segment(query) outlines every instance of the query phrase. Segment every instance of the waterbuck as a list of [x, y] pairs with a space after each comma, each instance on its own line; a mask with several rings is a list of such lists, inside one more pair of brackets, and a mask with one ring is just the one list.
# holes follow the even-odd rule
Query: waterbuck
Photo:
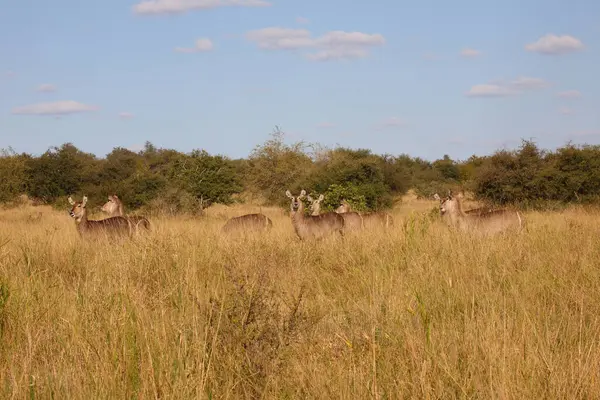
[[255, 213], [253, 214], [248, 214], [233, 218], [229, 219], [221, 229], [221, 232], [227, 234], [236, 231], [269, 231], [272, 227], [272, 221], [266, 216], [260, 213]]
[[[354, 231], [359, 230], [363, 228], [363, 220], [360, 214], [353, 212], [338, 213], [336, 209], [336, 212], [342, 216], [344, 220], [344, 231]], [[311, 204], [310, 208], [313, 216], [321, 215], [320, 214], [321, 207], [320, 204], [324, 199], [324, 195], [321, 194], [318, 199], [314, 200], [311, 196], [307, 196], [307, 198]]]
[[108, 201], [102, 206], [101, 211], [106, 213], [112, 217], [116, 216], [120, 216], [125, 218], [130, 221], [133, 227], [138, 228], [141, 226], [148, 230], [150, 229], [150, 224], [149, 220], [145, 217], [141, 216], [133, 216], [135, 215], [126, 216], [124, 212], [124, 207], [122, 202], [116, 194], [108, 196]]
[[110, 237], [119, 236], [130, 235], [131, 231], [131, 225], [129, 221], [123, 217], [119, 216], [111, 217], [101, 220], [88, 220], [88, 215], [86, 206], [88, 200], [87, 196], [83, 196], [83, 200], [76, 202], [69, 196], [68, 200], [72, 207], [69, 213], [71, 217], [75, 219], [77, 229], [80, 236], [87, 237], [96, 234], [104, 234]]
[[[485, 214], [494, 210], [488, 207], [479, 207], [477, 208], [470, 209], [466, 210], [463, 210], [465, 214], [481, 215]], [[436, 192], [433, 197], [441, 203], [443, 202], [443, 200]]]
[[344, 221], [342, 216], [336, 213], [330, 212], [320, 215], [304, 216], [304, 205], [302, 199], [306, 197], [306, 191], [302, 190], [299, 196], [293, 196], [289, 190], [286, 190], [286, 196], [291, 199], [291, 219], [297, 236], [302, 240], [311, 238], [320, 239], [337, 232], [343, 237]]
[[437, 196], [440, 202], [440, 215], [447, 220], [450, 226], [456, 227], [462, 230], [469, 230], [476, 231], [487, 234], [494, 234], [511, 229], [521, 230], [525, 224], [522, 215], [517, 211], [513, 211], [505, 209], [487, 210], [477, 209], [468, 214], [462, 209], [462, 194], [455, 196], [450, 191], [448, 196], [443, 199]]
[[351, 210], [351, 205], [344, 199], [343, 199], [340, 206], [335, 210], [342, 215], [349, 214], [355, 214], [360, 216], [361, 220], [361, 227], [389, 227], [393, 225], [393, 219], [391, 215], [385, 212], [375, 212], [360, 214], [356, 213]]

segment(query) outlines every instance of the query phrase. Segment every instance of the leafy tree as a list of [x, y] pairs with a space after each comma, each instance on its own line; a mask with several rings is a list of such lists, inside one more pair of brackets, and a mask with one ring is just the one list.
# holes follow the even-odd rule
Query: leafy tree
[[27, 185], [26, 167], [28, 156], [26, 155], [19, 155], [11, 148], [0, 150], [0, 202], [7, 202], [12, 200], [21, 194], [25, 193]]
[[89, 182], [96, 166], [96, 159], [94, 155], [82, 152], [69, 142], [59, 147], [54, 147], [50, 149], [38, 158], [29, 158], [26, 164], [28, 179], [27, 178], [28, 187], [27, 191], [29, 196], [41, 199], [46, 202], [53, 202], [59, 198], [80, 192], [85, 182]]
[[173, 177], [178, 183], [180, 188], [188, 192], [197, 198], [201, 200], [204, 207], [210, 206], [213, 203], [229, 204], [233, 202], [232, 195], [241, 192], [242, 188], [234, 165], [228, 158], [221, 156], [212, 156], [203, 150], [195, 150], [189, 155], [178, 159], [175, 163], [173, 170]]
[[256, 147], [250, 155], [247, 166], [247, 189], [261, 196], [269, 203], [284, 205], [287, 201], [284, 195], [286, 190], [298, 191], [303, 188], [308, 187], [308, 181], [313, 165], [311, 158], [304, 151], [305, 145], [302, 141], [289, 146], [284, 143], [284, 133], [277, 128], [272, 134], [270, 139], [262, 145]]

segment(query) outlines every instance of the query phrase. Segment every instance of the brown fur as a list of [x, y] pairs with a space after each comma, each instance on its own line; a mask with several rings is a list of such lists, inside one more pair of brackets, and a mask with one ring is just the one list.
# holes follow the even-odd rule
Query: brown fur
[[297, 235], [302, 240], [312, 238], [317, 239], [321, 239], [336, 232], [343, 236], [344, 220], [342, 216], [336, 213], [330, 212], [316, 216], [304, 216], [304, 205], [302, 200], [306, 195], [306, 191], [302, 190], [299, 196], [293, 196], [288, 189], [286, 196], [291, 199], [291, 220]]
[[135, 215], [126, 216], [124, 212], [124, 207], [122, 202], [117, 195], [108, 195], [108, 201], [102, 206], [101, 210], [111, 216], [120, 216], [125, 218], [130, 221], [133, 227], [138, 228], [141, 226], [145, 228], [146, 230], [150, 230], [150, 224], [149, 220], [145, 217], [141, 216], [133, 216]]
[[491, 210], [487, 209], [475, 209], [468, 213], [462, 210], [462, 195], [454, 196], [450, 192], [447, 198], [441, 199], [436, 193], [436, 197], [440, 202], [440, 214], [446, 220], [448, 224], [459, 229], [477, 231], [487, 234], [493, 234], [512, 229], [522, 230], [524, 226], [524, 220], [521, 214], [517, 211], [502, 209]]
[[[336, 212], [342, 216], [344, 220], [344, 231], [353, 231], [360, 230], [364, 227], [363, 220], [362, 216], [355, 212], [347, 212], [341, 213], [336, 210]], [[315, 216], [320, 215], [320, 204], [324, 197], [325, 196], [321, 195], [316, 201], [309, 196], [306, 198], [311, 202], [311, 206], [312, 213], [311, 215]]]
[[369, 228], [380, 227], [385, 227], [387, 228], [393, 226], [393, 219], [391, 215], [385, 212], [374, 212], [361, 214], [351, 211], [351, 206], [346, 200], [342, 200], [341, 204], [336, 210], [336, 212], [344, 216], [347, 215], [354, 214], [359, 216], [361, 220], [361, 227]]
[[228, 233], [239, 230], [242, 231], [269, 231], [272, 227], [272, 221], [266, 216], [260, 213], [253, 214], [248, 214], [233, 218], [229, 219], [221, 229], [221, 233]]
[[123, 236], [131, 234], [131, 226], [128, 220], [119, 216], [111, 217], [101, 220], [88, 220], [87, 209], [87, 198], [85, 195], [82, 201], [76, 203], [70, 196], [68, 200], [72, 207], [70, 214], [75, 220], [78, 232], [83, 237], [88, 237], [94, 234], [104, 234], [110, 237]]

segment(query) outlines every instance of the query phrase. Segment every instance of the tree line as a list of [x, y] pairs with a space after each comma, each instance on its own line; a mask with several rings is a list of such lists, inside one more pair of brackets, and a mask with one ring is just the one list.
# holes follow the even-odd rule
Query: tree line
[[82, 151], [70, 143], [51, 148], [40, 156], [17, 153], [9, 148], [0, 151], [0, 203], [16, 202], [23, 193], [36, 202], [64, 207], [68, 195], [86, 194], [93, 204], [101, 204], [109, 194], [118, 194], [129, 209], [145, 208], [149, 212], [153, 211], [174, 214], [185, 212], [199, 212], [215, 203], [230, 204], [249, 200], [267, 205], [286, 205], [285, 190], [298, 191], [303, 188], [314, 194], [325, 194], [323, 209], [332, 210], [345, 198], [357, 211], [378, 210], [391, 207], [395, 199], [412, 189], [421, 197], [431, 197], [435, 193], [445, 193], [448, 189], [472, 191], [480, 201], [501, 205], [512, 204], [537, 208], [572, 202], [597, 202], [600, 198], [600, 146], [568, 144], [554, 151], [541, 150], [533, 141], [523, 141], [519, 149], [498, 151], [489, 156], [473, 156], [466, 160], [453, 160], [448, 156], [432, 161], [406, 155], [374, 154], [368, 149], [325, 148], [317, 144], [301, 142], [286, 145], [283, 132], [276, 130], [269, 140], [255, 148], [246, 159], [234, 159], [197, 150], [185, 153], [170, 149], [157, 148], [148, 141], [139, 153], [117, 146], [104, 159]]

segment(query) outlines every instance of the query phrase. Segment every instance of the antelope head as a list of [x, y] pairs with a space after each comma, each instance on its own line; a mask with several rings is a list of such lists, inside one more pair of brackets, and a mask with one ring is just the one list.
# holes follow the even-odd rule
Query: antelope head
[[344, 199], [342, 199], [341, 204], [335, 211], [337, 213], [346, 213], [350, 212], [350, 204]]
[[304, 190], [301, 191], [300, 195], [296, 196], [293, 196], [289, 190], [286, 191], [286, 196], [291, 199], [291, 201], [290, 208], [292, 213], [294, 213], [298, 212], [302, 213], [304, 209], [304, 205], [302, 201], [302, 199], [306, 197], [306, 191]]
[[110, 215], [114, 215], [118, 212], [119, 204], [119, 200], [117, 196], [118, 195], [109, 195], [108, 197], [108, 201], [102, 206], [101, 211], [106, 213]]
[[462, 214], [461, 206], [460, 202], [463, 197], [461, 193], [454, 195], [450, 189], [446, 198], [441, 198], [436, 194], [437, 198], [440, 202], [440, 213], [442, 216], [447, 214], [452, 215]]
[[311, 204], [310, 208], [313, 216], [314, 215], [320, 215], [321, 203], [325, 197], [322, 193], [317, 200], [313, 199], [311, 196], [307, 196], [308, 201], [312, 203]]
[[75, 219], [77, 221], [75, 222], [80, 222], [85, 215], [86, 213], [86, 208], [85, 208], [88, 200], [87, 196], [83, 196], [83, 200], [80, 202], [75, 202], [70, 196], [68, 199], [69, 203], [73, 206], [72, 207], [69, 213], [71, 217]]

